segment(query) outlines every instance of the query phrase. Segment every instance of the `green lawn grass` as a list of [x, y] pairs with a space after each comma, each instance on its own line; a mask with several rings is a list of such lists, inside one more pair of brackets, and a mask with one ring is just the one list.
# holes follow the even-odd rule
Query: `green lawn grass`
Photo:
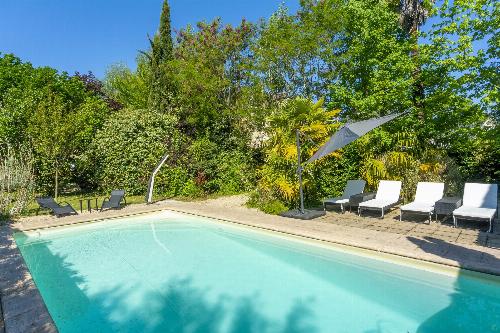
[[[100, 208], [104, 199], [105, 198], [109, 197], [109, 194], [95, 193], [81, 193], [77, 194], [66, 194], [58, 196], [57, 203], [62, 204], [68, 203], [80, 214], [80, 199], [92, 198], [91, 205], [93, 211], [95, 208], [95, 198], [97, 198], [98, 207]], [[155, 194], [154, 201], [158, 201], [168, 199], [173, 199], [181, 201], [201, 201], [209, 199], [214, 199], [225, 196], [221, 194], [207, 194], [209, 195], [194, 197], [181, 197], [169, 198], [156, 195]], [[38, 211], [39, 206], [34, 197], [24, 211], [19, 215], [22, 217], [38, 215], [36, 214], [43, 215], [50, 214], [50, 210], [42, 210]], [[132, 196], [126, 195], [127, 205], [134, 204], [145, 203], [145, 195], [134, 195]], [[87, 200], [83, 200], [82, 205], [83, 211], [87, 211]]]
[[[91, 198], [91, 207], [93, 211], [95, 208], [95, 198], [98, 198], [97, 202], [99, 208], [100, 208], [105, 197], [106, 198], [110, 196], [106, 194], [92, 193], [85, 193], [87, 194], [82, 194], [62, 195], [58, 197], [57, 202], [61, 204], [69, 203], [77, 212], [80, 212], [80, 199]], [[39, 206], [37, 202], [36, 202], [34, 198], [20, 216], [32, 216], [37, 214]], [[127, 205], [132, 204], [145, 203], [145, 197], [141, 195], [137, 195], [135, 196], [126, 196]], [[50, 214], [50, 210], [40, 210], [38, 215]], [[82, 200], [82, 207], [84, 211], [87, 209], [87, 200]]]

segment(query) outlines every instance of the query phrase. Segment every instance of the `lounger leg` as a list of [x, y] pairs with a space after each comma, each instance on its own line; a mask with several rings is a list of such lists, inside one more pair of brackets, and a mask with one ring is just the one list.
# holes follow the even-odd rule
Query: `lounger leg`
[[361, 216], [361, 208], [362, 207], [358, 206], [358, 215]]
[[457, 228], [457, 220], [456, 216], [453, 216], [453, 219], [454, 227]]
[[384, 210], [382, 207], [382, 211], [381, 218], [384, 218]]
[[400, 214], [400, 221], [402, 221], [402, 218], [403, 212], [401, 209]]
[[492, 233], [492, 219], [490, 219], [489, 222], [490, 223], [488, 233]]
[[345, 213], [343, 204], [341, 204], [341, 209], [343, 215]]

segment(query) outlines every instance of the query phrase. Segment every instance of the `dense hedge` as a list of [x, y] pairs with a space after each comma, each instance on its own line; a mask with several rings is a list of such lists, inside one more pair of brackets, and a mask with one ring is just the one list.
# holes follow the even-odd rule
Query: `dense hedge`
[[89, 170], [93, 170], [96, 183], [102, 190], [107, 191], [118, 188], [123, 188], [130, 194], [145, 194], [150, 173], [164, 154], [168, 152], [174, 155], [174, 151], [179, 148], [183, 138], [175, 128], [176, 117], [147, 110], [121, 110], [109, 119], [95, 137], [86, 156], [82, 162]]

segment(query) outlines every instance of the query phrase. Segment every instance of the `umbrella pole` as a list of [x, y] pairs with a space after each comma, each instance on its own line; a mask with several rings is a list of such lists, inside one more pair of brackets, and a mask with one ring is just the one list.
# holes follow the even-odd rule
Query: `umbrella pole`
[[300, 205], [300, 211], [303, 215], [304, 213], [304, 197], [303, 190], [302, 177], [302, 173], [303, 169], [301, 163], [301, 152], [300, 137], [300, 133], [298, 129], [296, 131], [296, 137], [297, 153], [298, 167], [297, 171], [299, 182]]
[[286, 212], [281, 213], [280, 215], [286, 217], [298, 219], [303, 220], [310, 220], [322, 216], [326, 214], [324, 210], [304, 210], [304, 196], [302, 178], [303, 167], [307, 162], [302, 165], [301, 154], [300, 131], [296, 130], [297, 159], [298, 165], [297, 169], [297, 173], [299, 181], [300, 204], [299, 209], [293, 209]]

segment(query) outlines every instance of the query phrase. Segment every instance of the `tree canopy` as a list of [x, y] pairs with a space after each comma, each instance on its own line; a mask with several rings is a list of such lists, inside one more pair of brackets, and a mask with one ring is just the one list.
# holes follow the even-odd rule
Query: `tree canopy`
[[[294, 130], [299, 128], [319, 145], [344, 122], [405, 111], [408, 115], [388, 124], [342, 150], [310, 166], [304, 174], [307, 197], [312, 204], [324, 196], [339, 194], [347, 178], [364, 177], [373, 188], [381, 178], [404, 180], [404, 199], [410, 199], [418, 180], [443, 180], [450, 194], [457, 194], [465, 180], [496, 181], [500, 180], [499, 43], [499, 2], [492, 0], [469, 1], [343, 0], [302, 0], [297, 13], [291, 13], [282, 4], [269, 19], [253, 22], [242, 20], [237, 26], [226, 25], [219, 19], [185, 27], [174, 33], [170, 25], [170, 7], [167, 1], [163, 2], [158, 31], [150, 40], [150, 48], [138, 54], [136, 70], [120, 64], [111, 65], [102, 83], [90, 73], [70, 75], [47, 67], [36, 68], [11, 54], [0, 55], [0, 145], [16, 150], [28, 149], [32, 154], [37, 193], [47, 193], [72, 188], [88, 191], [107, 191], [119, 186], [136, 195], [145, 192], [148, 175], [157, 160], [167, 152], [171, 155], [164, 172], [158, 176], [158, 193], [165, 196], [201, 196], [215, 193], [224, 194], [253, 191], [251, 203], [269, 212], [276, 212], [296, 205]], [[318, 148], [304, 136], [305, 155], [310, 155]]]

